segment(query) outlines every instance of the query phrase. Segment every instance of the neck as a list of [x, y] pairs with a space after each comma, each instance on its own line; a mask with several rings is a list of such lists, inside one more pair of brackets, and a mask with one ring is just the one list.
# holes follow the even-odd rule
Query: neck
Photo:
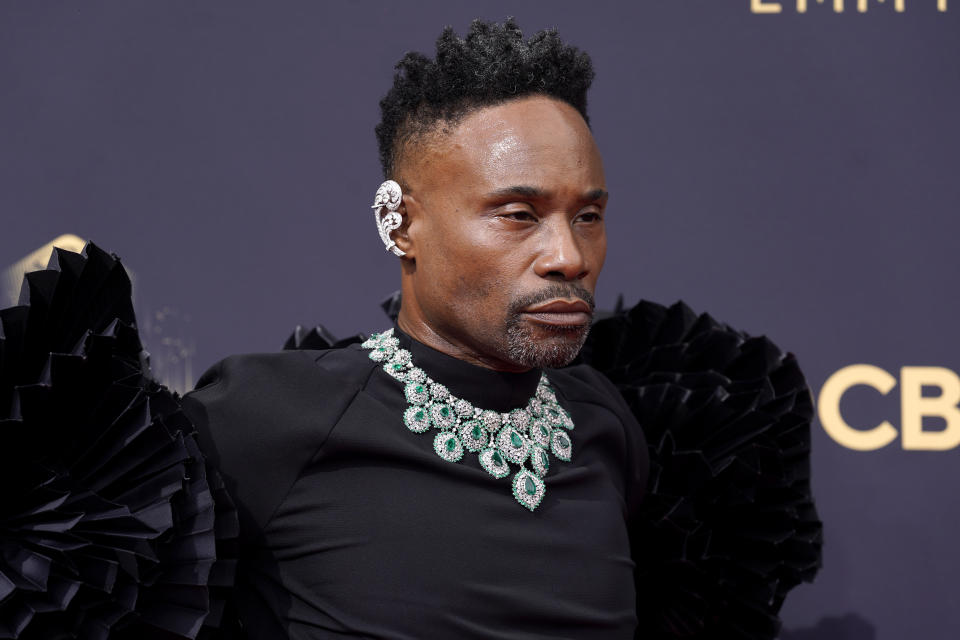
[[400, 347], [410, 352], [414, 366], [419, 367], [434, 380], [444, 385], [454, 396], [465, 399], [477, 407], [494, 410], [503, 413], [525, 405], [535, 393], [542, 374], [541, 369], [533, 368], [523, 372], [512, 372], [500, 371], [478, 365], [437, 350], [406, 333], [402, 327], [397, 326], [394, 332]]
[[418, 310], [412, 310], [410, 305], [402, 304], [397, 320], [398, 327], [412, 338], [442, 353], [462, 361], [496, 371], [517, 373], [529, 371], [530, 367], [523, 367], [488, 354], [483, 353], [461, 340], [457, 340], [445, 332], [438, 330], [429, 324]]

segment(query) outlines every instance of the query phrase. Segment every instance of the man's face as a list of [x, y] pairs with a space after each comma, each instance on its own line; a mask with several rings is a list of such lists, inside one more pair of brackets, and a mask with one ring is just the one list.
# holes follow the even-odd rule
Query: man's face
[[407, 220], [403, 235], [409, 259], [404, 261], [401, 327], [457, 356], [500, 370], [520, 370], [538, 366], [561, 366], [574, 358], [586, 337], [593, 310], [593, 294], [606, 252], [604, 217], [607, 197], [602, 161], [590, 131], [577, 111], [565, 103], [537, 95], [473, 111], [455, 126], [413, 145], [400, 162]]

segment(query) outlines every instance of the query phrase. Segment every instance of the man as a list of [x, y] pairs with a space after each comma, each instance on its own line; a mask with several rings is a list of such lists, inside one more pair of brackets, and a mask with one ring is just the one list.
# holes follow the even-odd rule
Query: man
[[[643, 493], [648, 466], [642, 432], [612, 384], [588, 367], [544, 373], [544, 367], [562, 367], [575, 358], [587, 335], [593, 312], [593, 294], [605, 255], [606, 186], [601, 158], [586, 121], [586, 91], [593, 74], [587, 57], [548, 31], [526, 41], [515, 24], [474, 23], [465, 41], [448, 28], [438, 40], [436, 61], [411, 53], [402, 60], [377, 130], [387, 183], [380, 195], [378, 213], [396, 187], [392, 208], [403, 223], [384, 234], [400, 254], [402, 304], [393, 334], [361, 347], [228, 358], [205, 374], [184, 402], [240, 507], [243, 545], [237, 590], [242, 621], [250, 637], [503, 638], [538, 637], [629, 638], [636, 628], [634, 581], [626, 519]], [[396, 361], [408, 366], [399, 376], [384, 369]], [[411, 398], [415, 386], [432, 397]]]
[[[630, 408], [610, 381], [588, 365], [563, 368], [577, 356], [591, 327], [596, 283], [605, 258], [608, 196], [601, 157], [588, 126], [585, 96], [593, 75], [589, 58], [548, 31], [525, 40], [516, 24], [473, 23], [464, 40], [448, 29], [438, 38], [435, 60], [411, 52], [402, 59], [376, 129], [385, 178], [374, 202], [380, 238], [399, 259], [402, 302], [394, 328], [347, 348], [229, 357], [207, 372], [183, 403], [240, 508], [242, 543], [236, 595], [243, 627], [252, 638], [330, 638], [346, 635], [375, 638], [628, 638], [649, 633], [725, 635], [739, 627], [744, 637], [776, 633], [775, 611], [798, 574], [773, 570], [747, 587], [731, 569], [704, 591], [726, 582], [766, 602], [752, 612], [721, 587], [706, 606], [696, 603], [703, 570], [684, 559], [658, 579], [642, 558], [703, 553], [707, 568], [723, 555], [724, 539], [741, 541], [719, 521], [712, 530], [696, 519], [671, 520], [692, 509], [675, 500], [650, 502], [663, 530], [642, 528], [639, 507], [649, 472], [647, 445], [631, 409], [652, 408], [644, 385], [625, 380], [636, 405]], [[728, 429], [709, 434], [708, 407], [700, 415], [700, 437], [725, 443], [714, 469], [697, 469], [687, 461], [672, 466], [662, 457], [656, 483], [668, 488], [676, 468], [688, 486], [731, 466], [735, 438]], [[666, 529], [690, 548], [679, 553], [655, 547]], [[805, 389], [800, 378], [776, 410], [789, 412], [785, 400], [810, 413], [795, 389]], [[674, 406], [695, 408], [699, 394], [686, 391]], [[648, 411], [645, 428], [657, 432], [656, 410]], [[641, 360], [652, 343], [623, 353]], [[769, 568], [781, 561], [782, 549], [766, 558]], [[724, 608], [738, 623], [717, 623]], [[681, 584], [669, 587], [670, 576], [684, 576]], [[707, 485], [694, 502], [719, 487]], [[674, 364], [661, 360], [658, 376]], [[639, 611], [649, 618], [637, 629]], [[765, 381], [766, 369], [750, 376]]]
[[601, 158], [587, 124], [586, 93], [593, 74], [588, 57], [547, 31], [525, 40], [516, 25], [476, 22], [464, 40], [444, 30], [434, 59], [410, 53], [401, 61], [377, 131], [385, 178], [373, 202], [380, 238], [400, 262], [402, 302], [394, 325], [358, 344], [228, 357], [210, 368], [182, 401], [150, 379], [133, 318], [129, 280], [117, 259], [89, 244], [82, 256], [57, 249], [51, 268], [27, 276], [29, 304], [0, 311], [0, 421], [14, 440], [1, 450], [5, 483], [14, 497], [0, 511], [0, 635], [34, 637], [197, 637], [202, 623], [246, 638], [609, 638], [672, 637], [773, 639], [779, 630], [778, 611], [791, 587], [814, 576], [819, 565], [820, 529], [809, 490], [810, 396], [794, 358], [762, 338], [750, 338], [678, 303], [668, 309], [646, 301], [592, 324], [594, 290], [604, 261], [607, 194]]

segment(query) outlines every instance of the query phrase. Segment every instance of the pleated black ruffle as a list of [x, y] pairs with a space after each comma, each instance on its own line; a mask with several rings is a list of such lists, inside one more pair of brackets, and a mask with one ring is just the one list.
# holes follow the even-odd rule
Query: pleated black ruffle
[[195, 638], [219, 624], [226, 597], [233, 584], [233, 562], [217, 558], [229, 555], [238, 535], [237, 514], [217, 472], [206, 464], [194, 437], [194, 427], [180, 409], [179, 396], [151, 380], [135, 323], [129, 278], [118, 260], [90, 243], [81, 255], [56, 248], [49, 269], [26, 274], [20, 306], [0, 310], [0, 478], [4, 492], [0, 510], [0, 638], [44, 639], [75, 638]]
[[794, 356], [782, 351], [764, 337], [750, 337], [718, 322], [706, 314], [697, 315], [681, 301], [668, 308], [644, 300], [628, 311], [618, 311], [596, 323], [578, 359], [602, 371], [616, 384], [642, 427], [650, 447], [651, 471], [647, 493], [630, 532], [637, 572], [638, 638], [774, 639], [780, 631], [779, 611], [788, 592], [802, 581], [811, 581], [820, 567], [821, 527], [811, 495], [809, 469], [810, 431], [813, 409], [811, 395]]
[[361, 343], [367, 338], [360, 334], [342, 339], [338, 339], [322, 325], [316, 325], [308, 330], [298, 324], [284, 343], [283, 350], [313, 349], [319, 350], [343, 347], [353, 343]]
[[[344, 347], [350, 344], [364, 342], [368, 337], [361, 333], [341, 339], [338, 338], [322, 325], [316, 325], [308, 330], [301, 325], [297, 325], [292, 333], [286, 340], [283, 347], [284, 350], [308, 349], [327, 349]], [[400, 291], [396, 291], [381, 302], [381, 307], [391, 321], [395, 322], [399, 313], [401, 298]]]

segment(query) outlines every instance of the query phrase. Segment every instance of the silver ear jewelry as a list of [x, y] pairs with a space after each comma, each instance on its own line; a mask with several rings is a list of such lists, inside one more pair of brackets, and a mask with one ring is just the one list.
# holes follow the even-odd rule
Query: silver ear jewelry
[[[373, 207], [378, 231], [386, 249], [399, 257], [403, 257], [406, 253], [398, 248], [390, 236], [391, 232], [402, 225], [402, 216], [397, 210], [402, 202], [402, 193], [400, 185], [392, 180], [387, 180], [381, 184], [376, 193]], [[389, 211], [381, 216], [384, 206]]]

